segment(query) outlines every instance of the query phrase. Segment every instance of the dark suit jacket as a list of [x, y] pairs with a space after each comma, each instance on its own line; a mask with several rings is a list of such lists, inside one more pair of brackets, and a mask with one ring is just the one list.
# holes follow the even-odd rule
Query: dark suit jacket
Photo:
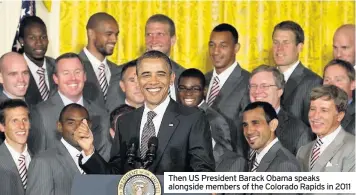
[[[164, 174], [164, 172], [179, 172], [186, 171], [186, 172], [215, 171], [215, 166], [212, 149], [211, 136], [208, 122], [203, 112], [195, 108], [190, 108], [179, 104], [171, 100], [164, 114], [158, 134], [158, 145], [155, 162], [148, 169], [155, 174]], [[132, 169], [127, 165], [126, 148], [132, 138], [139, 138], [140, 134], [140, 125], [144, 107], [141, 107], [131, 112], [119, 117], [117, 128], [112, 149], [112, 157], [108, 164], [95, 152], [85, 164], [80, 165], [86, 173], [99, 174], [123, 174]], [[81, 164], [81, 159], [78, 163]]]
[[231, 152], [233, 151], [231, 141], [230, 129], [232, 128], [228, 125], [230, 125], [222, 115], [213, 109], [209, 107], [208, 107], [207, 103], [204, 102], [199, 108], [205, 111], [206, 117], [209, 122], [211, 130], [212, 138], [213, 138], [215, 142], [215, 146], [213, 148], [213, 152], [214, 158], [216, 163], [220, 161], [221, 160], [221, 156], [225, 153], [226, 150]]
[[313, 134], [310, 128], [306, 125], [303, 122], [281, 108], [277, 116], [278, 116], [278, 122], [279, 122], [278, 126], [276, 130], [276, 135], [283, 146], [296, 156], [297, 153], [299, 148], [304, 145], [312, 141], [315, 136]]
[[310, 70], [304, 67], [302, 63], [299, 63], [295, 69], [286, 83], [282, 97], [281, 102], [282, 107], [288, 112], [292, 114], [296, 117], [300, 119], [309, 126], [308, 114], [310, 105], [310, 93], [313, 88], [322, 85], [322, 78]]
[[[30, 105], [35, 105], [43, 101], [42, 97], [40, 93], [34, 78], [31, 72], [30, 73], [30, 80], [29, 85], [27, 91], [25, 95], [26, 102]], [[48, 76], [49, 84], [50, 96], [53, 95], [57, 88], [56, 85], [53, 80], [53, 75], [55, 68], [55, 61], [53, 58], [49, 57], [46, 56], [46, 73]]]
[[345, 130], [346, 131], [354, 135], [355, 135], [355, 99], [353, 99], [353, 101], [348, 106], [344, 117], [341, 123], [342, 126]]
[[19, 172], [10, 152], [4, 143], [0, 147], [0, 191], [1, 195], [24, 195], [25, 191], [20, 177]]
[[[31, 116], [32, 118], [30, 134], [28, 141], [29, 146], [31, 150], [37, 154], [42, 151], [55, 146], [56, 141], [60, 140], [62, 136], [58, 131], [56, 122], [58, 121], [60, 113], [64, 106], [63, 102], [60, 96], [57, 91], [52, 97], [45, 101], [40, 103], [36, 107], [31, 110]], [[111, 144], [109, 136], [109, 117], [106, 111], [94, 103], [85, 99], [83, 101], [84, 107], [88, 110], [92, 124], [91, 130], [92, 130], [94, 137], [94, 145], [101, 155], [107, 160], [109, 159], [110, 153]]]
[[[250, 73], [240, 67], [239, 63], [224, 84], [221, 89], [218, 95], [213, 103], [211, 107], [212, 108], [217, 111], [224, 116], [232, 127], [231, 132], [231, 137], [233, 150], [238, 153], [244, 155], [242, 156], [247, 157], [248, 148], [249, 148], [245, 138], [243, 134], [242, 127], [242, 112], [246, 106], [250, 103], [248, 91], [248, 86]], [[213, 70], [205, 75], [206, 83], [209, 87], [210, 82], [211, 78], [212, 80]]]
[[103, 108], [106, 108], [109, 113], [117, 107], [125, 102], [125, 95], [121, 89], [119, 84], [121, 77], [122, 66], [118, 66], [112, 62], [107, 59], [107, 63], [111, 73], [111, 76], [108, 89], [106, 102], [105, 101], [99, 82], [95, 73], [92, 65], [88, 58], [82, 50], [79, 54], [79, 56], [83, 62], [86, 72], [87, 79], [84, 87], [83, 94], [84, 98], [89, 100], [95, 103]]
[[76, 174], [81, 174], [70, 154], [63, 144], [59, 141], [54, 148], [48, 150], [38, 155], [31, 161], [28, 172], [28, 183], [26, 191], [26, 195], [54, 195], [58, 194], [65, 195], [70, 195], [71, 193], [72, 182]]

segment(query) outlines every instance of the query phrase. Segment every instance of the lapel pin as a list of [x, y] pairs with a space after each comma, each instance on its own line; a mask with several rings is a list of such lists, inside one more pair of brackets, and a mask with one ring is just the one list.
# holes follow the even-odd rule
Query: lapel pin
[[169, 123], [169, 127], [173, 127], [173, 126], [172, 122], [170, 125]]

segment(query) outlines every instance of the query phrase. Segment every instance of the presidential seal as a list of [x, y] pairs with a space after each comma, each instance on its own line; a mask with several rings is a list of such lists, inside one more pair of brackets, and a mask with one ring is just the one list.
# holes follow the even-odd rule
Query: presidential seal
[[118, 185], [118, 195], [161, 195], [161, 187], [160, 183], [158, 179], [154, 174], [147, 170], [143, 169], [135, 169], [126, 173], [121, 179]]

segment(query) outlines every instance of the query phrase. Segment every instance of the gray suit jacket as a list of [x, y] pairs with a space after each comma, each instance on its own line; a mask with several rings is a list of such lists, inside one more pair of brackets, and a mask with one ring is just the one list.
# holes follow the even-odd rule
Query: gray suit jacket
[[214, 158], [216, 163], [220, 161], [221, 160], [221, 156], [225, 153], [226, 150], [232, 152], [233, 150], [232, 148], [230, 130], [231, 128], [224, 117], [219, 113], [213, 109], [209, 107], [208, 107], [207, 103], [204, 102], [200, 107], [200, 109], [204, 110], [206, 116], [209, 122], [212, 136], [216, 144], [213, 148], [213, 152]]
[[276, 135], [283, 146], [295, 155], [296, 155], [299, 148], [304, 145], [312, 141], [315, 137], [310, 128], [306, 125], [303, 122], [281, 108], [277, 116], [278, 116], [278, 126], [276, 130]]
[[348, 105], [347, 110], [343, 119], [341, 123], [342, 126], [345, 130], [346, 131], [354, 135], [355, 135], [355, 100], [354, 98], [350, 105]]
[[[27, 91], [25, 95], [26, 102], [30, 105], [35, 105], [43, 101], [42, 97], [40, 93], [34, 78], [31, 72], [30, 73], [30, 80], [29, 85]], [[47, 67], [46, 72], [47, 75], [49, 80], [49, 84], [50, 96], [54, 94], [57, 88], [57, 87], [53, 80], [53, 75], [55, 67], [55, 61], [53, 58], [49, 57], [46, 56], [46, 63]]]
[[247, 162], [247, 160], [242, 156], [231, 151], [227, 150], [223, 153], [223, 154], [220, 159], [221, 160], [216, 163], [216, 172], [244, 172], [248, 171]]
[[63, 144], [59, 141], [56, 145], [56, 147], [48, 150], [38, 155], [31, 161], [28, 172], [28, 183], [26, 191], [26, 195], [70, 195], [71, 193], [72, 182], [76, 174], [81, 174], [70, 154]]
[[10, 152], [4, 143], [0, 146], [0, 194], [3, 195], [24, 195], [25, 193], [21, 179], [16, 165], [12, 157]]
[[310, 164], [310, 160], [312, 152], [312, 148], [316, 141], [311, 142], [304, 146], [300, 148], [297, 154], [297, 160], [301, 163], [302, 167], [302, 171], [309, 172], [351, 172], [355, 171], [355, 136], [347, 132], [343, 129], [342, 129], [335, 138], [330, 144], [324, 151], [316, 161], [314, 166], [311, 170], [309, 166]]
[[296, 117], [300, 119], [309, 126], [308, 115], [310, 104], [310, 93], [313, 88], [322, 85], [322, 78], [310, 70], [306, 68], [300, 62], [295, 69], [286, 83], [282, 97], [281, 105], [286, 111], [292, 114]]
[[[248, 86], [249, 78], [250, 74], [245, 70], [241, 68], [239, 64], [238, 64], [224, 84], [216, 98], [211, 107], [212, 108], [222, 114], [233, 129], [231, 129], [231, 137], [233, 150], [238, 153], [243, 154], [244, 157], [247, 157], [248, 145], [243, 134], [242, 127], [242, 112], [245, 107], [250, 103], [248, 91]], [[209, 85], [213, 75], [213, 71], [211, 71], [205, 75], [207, 85]]]
[[[42, 102], [35, 107], [31, 111], [31, 116], [32, 118], [30, 134], [28, 141], [29, 146], [34, 153], [37, 154], [42, 151], [53, 147], [56, 140], [60, 140], [61, 134], [57, 130], [57, 126], [56, 122], [58, 121], [60, 113], [64, 106], [63, 102], [60, 96], [57, 92], [50, 98], [44, 102]], [[109, 134], [109, 117], [106, 111], [98, 106], [98, 105], [90, 101], [87, 101], [84, 97], [84, 107], [88, 110], [92, 124], [92, 130], [94, 138], [94, 145], [96, 150], [102, 155], [105, 160], [109, 159], [111, 144]]]
[[107, 63], [111, 73], [111, 76], [108, 89], [106, 102], [105, 100], [98, 80], [95, 73], [92, 65], [88, 58], [82, 50], [79, 55], [84, 64], [86, 72], [87, 79], [83, 90], [83, 94], [84, 98], [91, 101], [104, 108], [105, 107], [109, 113], [117, 107], [125, 102], [125, 96], [119, 85], [121, 77], [122, 66], [118, 66], [112, 62], [107, 59]]

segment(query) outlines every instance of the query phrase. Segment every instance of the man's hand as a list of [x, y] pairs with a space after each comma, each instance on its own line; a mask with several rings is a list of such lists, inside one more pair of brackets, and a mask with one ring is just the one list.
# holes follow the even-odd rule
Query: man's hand
[[83, 119], [83, 120], [77, 129], [75, 130], [74, 135], [74, 140], [78, 142], [79, 145], [82, 149], [86, 156], [88, 156], [94, 153], [94, 149], [93, 142], [94, 140], [93, 135], [89, 127], [86, 119]]

